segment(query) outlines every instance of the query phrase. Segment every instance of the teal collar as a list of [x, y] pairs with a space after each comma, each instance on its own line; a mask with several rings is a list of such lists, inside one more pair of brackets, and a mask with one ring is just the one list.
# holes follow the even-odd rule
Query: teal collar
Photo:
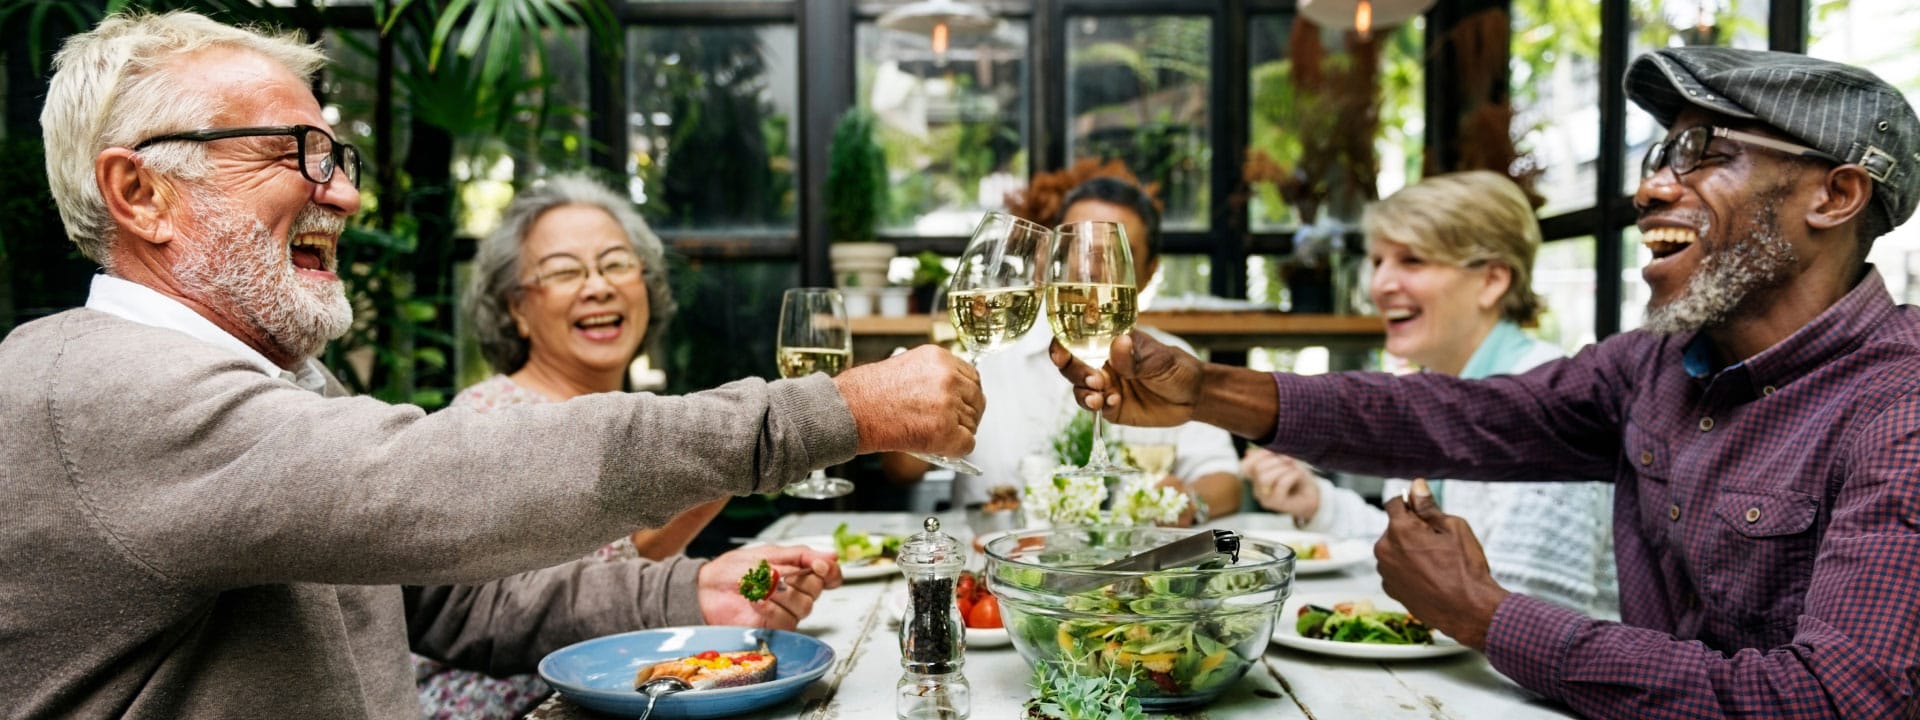
[[1527, 354], [1532, 342], [1515, 323], [1502, 319], [1492, 329], [1476, 350], [1460, 374], [1461, 378], [1475, 379], [1510, 373], [1518, 361]]

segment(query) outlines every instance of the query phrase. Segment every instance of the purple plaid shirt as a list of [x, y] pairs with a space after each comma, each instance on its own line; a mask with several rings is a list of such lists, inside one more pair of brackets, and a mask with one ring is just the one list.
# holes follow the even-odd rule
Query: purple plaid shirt
[[1519, 593], [1500, 604], [1489, 630], [1486, 655], [1495, 667], [1521, 684], [1590, 716], [1617, 718], [1819, 717], [1880, 718], [1920, 716], [1920, 386], [1920, 309], [1893, 304], [1876, 270], [1838, 303], [1790, 337], [1739, 365], [1695, 377], [1683, 361], [1691, 336], [1621, 335], [1521, 375], [1470, 381], [1439, 374], [1405, 376], [1353, 373], [1308, 377], [1277, 374], [1280, 414], [1269, 448], [1329, 467], [1372, 474], [1505, 480], [1569, 477], [1615, 481], [1615, 528], [1623, 623], [1602, 622]]

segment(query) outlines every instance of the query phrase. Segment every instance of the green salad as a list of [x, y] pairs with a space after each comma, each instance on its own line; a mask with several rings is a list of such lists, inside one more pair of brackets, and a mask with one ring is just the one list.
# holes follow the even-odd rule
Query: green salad
[[902, 538], [890, 535], [880, 535], [850, 531], [847, 524], [841, 523], [834, 530], [833, 537], [840, 563], [844, 565], [856, 565], [882, 559], [891, 559], [897, 556]]
[[1302, 607], [1296, 623], [1297, 633], [1306, 638], [1359, 643], [1407, 645], [1431, 644], [1433, 640], [1431, 630], [1423, 623], [1406, 612], [1378, 610], [1369, 601], [1361, 600], [1353, 602], [1336, 604], [1332, 609], [1308, 604]]
[[[1145, 576], [1142, 582], [1126, 582], [1066, 597], [1060, 608], [1021, 604], [1017, 621], [1009, 625], [1017, 640], [1045, 660], [1084, 678], [1122, 674], [1137, 680], [1137, 695], [1171, 697], [1214, 693], [1240, 678], [1266, 643], [1274, 612], [1270, 604], [1228, 604], [1222, 599], [1246, 594], [1266, 582], [1258, 572], [1218, 574], [1206, 581], [1186, 572]], [[1015, 584], [1038, 589], [1040, 577], [1009, 577]], [[1002, 568], [1009, 575], [1035, 574], [1030, 569]]]

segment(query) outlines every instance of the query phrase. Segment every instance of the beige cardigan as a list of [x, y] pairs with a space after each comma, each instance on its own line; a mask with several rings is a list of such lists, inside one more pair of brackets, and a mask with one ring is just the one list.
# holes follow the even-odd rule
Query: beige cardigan
[[571, 575], [535, 594], [502, 597], [523, 607], [494, 616], [436, 617], [432, 597], [416, 600], [412, 625], [422, 650], [463, 654], [499, 634], [489, 664], [525, 668], [560, 637], [595, 634], [596, 628], [533, 627], [522, 618], [580, 602], [567, 588], [627, 588], [632, 615], [607, 627], [697, 619], [687, 563], [651, 566], [677, 578], [594, 577], [568, 562], [636, 527], [660, 524], [683, 508], [727, 494], [772, 491], [816, 468], [850, 459], [858, 442], [850, 413], [825, 377], [769, 383], [750, 379], [682, 398], [613, 393], [481, 413], [456, 409], [428, 415], [415, 407], [303, 391], [225, 351], [180, 334], [81, 308], [21, 326], [0, 344], [0, 539], [0, 712], [13, 717], [262, 718], [412, 718], [419, 711], [407, 664], [408, 622], [397, 585], [467, 585], [530, 570]]

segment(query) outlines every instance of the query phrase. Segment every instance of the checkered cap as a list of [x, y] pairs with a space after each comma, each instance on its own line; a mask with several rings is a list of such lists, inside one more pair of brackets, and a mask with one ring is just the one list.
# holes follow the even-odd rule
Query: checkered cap
[[1879, 213], [1886, 229], [1897, 227], [1912, 215], [1920, 195], [1920, 120], [1900, 91], [1866, 69], [1796, 54], [1715, 47], [1688, 46], [1659, 49], [1634, 59], [1627, 72], [1624, 85], [1627, 96], [1668, 128], [1688, 104], [1735, 118], [1757, 120], [1804, 144], [1865, 168], [1875, 181], [1873, 212]]

